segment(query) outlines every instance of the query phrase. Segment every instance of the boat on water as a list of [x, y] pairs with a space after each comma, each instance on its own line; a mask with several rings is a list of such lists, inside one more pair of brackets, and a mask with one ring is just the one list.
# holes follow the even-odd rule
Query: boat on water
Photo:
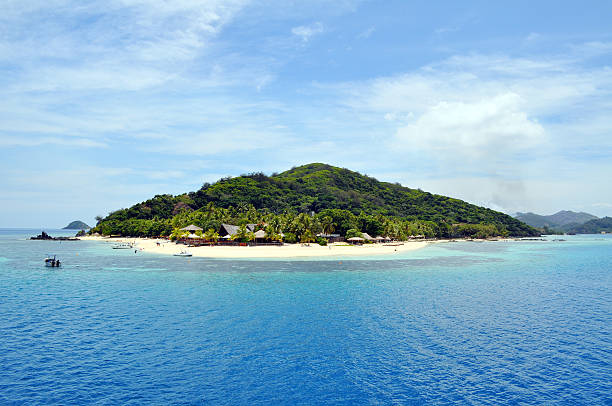
[[133, 247], [133, 245], [129, 243], [117, 243], [119, 244], [114, 244], [112, 247], [112, 249], [132, 249]]
[[55, 255], [51, 256], [50, 254], [44, 261], [46, 267], [60, 267], [61, 265], [61, 263], [59, 259], [57, 259]]
[[173, 254], [174, 256], [187, 257], [191, 257], [192, 255], [191, 253], [185, 250], [182, 250], [178, 253]]

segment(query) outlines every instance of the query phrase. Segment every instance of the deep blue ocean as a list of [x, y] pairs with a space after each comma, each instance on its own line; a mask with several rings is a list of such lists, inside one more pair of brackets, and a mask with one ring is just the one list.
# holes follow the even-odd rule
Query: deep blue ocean
[[[0, 404], [223, 404], [227, 405], [310, 404], [554, 404], [612, 405], [612, 235], [564, 236], [565, 241], [484, 242], [442, 243], [387, 259], [262, 260], [247, 261], [168, 257], [111, 248], [108, 243], [28, 241], [24, 238], [41, 230], [0, 230]], [[57, 254], [64, 264], [61, 269], [45, 268], [42, 261], [47, 253]]]

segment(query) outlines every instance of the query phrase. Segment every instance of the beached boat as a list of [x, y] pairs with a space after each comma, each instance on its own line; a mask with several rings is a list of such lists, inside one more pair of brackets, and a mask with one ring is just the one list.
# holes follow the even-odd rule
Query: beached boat
[[112, 249], [132, 249], [133, 247], [133, 245], [129, 243], [119, 243], [112, 246]]
[[178, 253], [173, 254], [174, 256], [187, 257], [191, 257], [192, 255], [191, 253], [185, 250], [183, 250]]
[[46, 267], [60, 267], [61, 265], [61, 263], [59, 259], [56, 259], [56, 257], [54, 254], [53, 256], [49, 255], [44, 261]]

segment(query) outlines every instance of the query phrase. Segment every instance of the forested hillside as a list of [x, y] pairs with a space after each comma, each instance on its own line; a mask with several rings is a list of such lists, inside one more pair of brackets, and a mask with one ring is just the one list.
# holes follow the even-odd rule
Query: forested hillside
[[353, 227], [377, 235], [385, 234], [405, 237], [415, 233], [440, 237], [471, 235], [489, 236], [496, 235], [524, 236], [538, 234], [535, 229], [505, 214], [459, 200], [385, 182], [345, 169], [316, 163], [293, 168], [285, 172], [268, 176], [258, 173], [231, 178], [224, 178], [213, 184], [205, 184], [197, 191], [176, 196], [160, 195], [131, 207], [113, 212], [99, 221], [93, 232], [127, 235], [168, 235], [174, 228], [192, 223], [206, 229], [218, 227], [221, 222], [240, 224], [248, 222], [278, 223], [282, 233], [292, 228], [295, 218], [304, 218], [307, 213], [314, 223], [311, 232], [325, 228], [315, 223], [331, 223], [326, 229], [342, 233]]
[[612, 233], [612, 217], [603, 217], [603, 218], [591, 220], [581, 225], [576, 226], [569, 230], [569, 232], [579, 234], [597, 234], [603, 232], [608, 233]]

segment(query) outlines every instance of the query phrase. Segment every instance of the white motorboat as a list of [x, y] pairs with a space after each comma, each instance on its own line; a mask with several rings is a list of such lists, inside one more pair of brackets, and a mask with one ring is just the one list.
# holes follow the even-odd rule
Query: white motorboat
[[53, 256], [49, 255], [44, 261], [46, 267], [60, 267], [61, 265], [61, 263], [59, 259], [56, 259], [56, 257], [54, 254]]
[[192, 255], [191, 253], [185, 250], [182, 250], [178, 253], [173, 254], [174, 256], [187, 257], [191, 257]]
[[132, 249], [133, 247], [133, 245], [129, 243], [117, 243], [119, 244], [114, 244], [112, 247], [112, 249]]

